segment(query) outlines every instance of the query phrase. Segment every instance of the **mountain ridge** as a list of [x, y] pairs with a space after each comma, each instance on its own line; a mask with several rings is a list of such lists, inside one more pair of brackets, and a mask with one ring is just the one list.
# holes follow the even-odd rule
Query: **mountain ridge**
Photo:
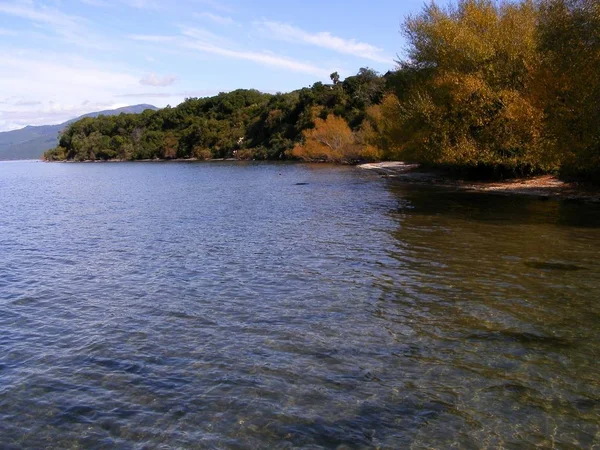
[[147, 104], [138, 104], [110, 110], [106, 110], [88, 113], [59, 124], [53, 125], [38, 125], [40, 126], [29, 125], [17, 130], [13, 130], [4, 132], [0, 132], [0, 161], [5, 160], [17, 160], [40, 159], [45, 151], [57, 145], [59, 133], [71, 124], [84, 118], [105, 115], [111, 116], [123, 113], [140, 113], [148, 109], [157, 110], [155, 106]]

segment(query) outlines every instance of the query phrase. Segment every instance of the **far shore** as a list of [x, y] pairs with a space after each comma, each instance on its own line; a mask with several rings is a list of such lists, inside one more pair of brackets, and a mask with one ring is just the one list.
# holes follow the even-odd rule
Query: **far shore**
[[517, 195], [535, 197], [543, 200], [554, 199], [600, 203], [600, 188], [588, 186], [582, 183], [564, 181], [553, 175], [546, 175], [523, 178], [508, 179], [500, 181], [471, 181], [453, 178], [440, 171], [422, 169], [416, 164], [408, 164], [397, 161], [358, 165], [361, 169], [373, 171], [385, 177], [391, 178], [404, 183], [431, 185], [465, 191], [488, 193], [503, 195]]

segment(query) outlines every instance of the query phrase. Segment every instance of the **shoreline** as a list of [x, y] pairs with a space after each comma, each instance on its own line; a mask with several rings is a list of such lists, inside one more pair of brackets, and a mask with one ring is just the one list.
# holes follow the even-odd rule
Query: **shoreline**
[[[421, 168], [419, 164], [410, 164], [399, 161], [385, 161], [387, 162], [369, 163], [355, 165], [358, 169], [374, 172], [382, 177], [392, 179], [398, 182], [415, 185], [432, 186], [466, 192], [474, 192], [508, 196], [536, 197], [541, 200], [553, 199], [567, 201], [573, 201], [600, 204], [600, 187], [589, 186], [575, 181], [564, 181], [553, 175], [545, 175], [508, 179], [500, 181], [471, 181], [452, 176], [440, 170]], [[234, 158], [219, 158], [204, 160], [193, 158], [178, 158], [174, 159], [114, 160], [97, 160], [75, 161], [71, 160], [59, 161], [51, 161], [37, 160], [46, 163], [83, 163], [90, 164], [94, 163], [145, 162], [159, 163], [170, 162], [248, 162], [248, 160], [242, 160]]]
[[130, 160], [120, 159], [98, 160], [86, 160], [80, 161], [72, 160], [48, 161], [43, 159], [30, 161], [37, 161], [45, 163], [83, 163], [87, 164], [98, 163], [118, 163], [141, 162], [163, 163], [164, 162], [208, 162], [231, 161], [248, 161], [234, 158], [221, 158], [209, 159], [187, 158], [175, 158], [173, 159], [148, 159]]
[[593, 203], [600, 203], [600, 188], [585, 186], [581, 183], [564, 181], [553, 175], [545, 175], [522, 178], [517, 178], [500, 181], [471, 181], [452, 177], [440, 171], [421, 169], [418, 164], [408, 164], [398, 161], [363, 164], [356, 166], [361, 169], [372, 171], [386, 178], [390, 178], [402, 183], [427, 185], [453, 189], [458, 191], [486, 193], [500, 195], [513, 195], [531, 197], [535, 197], [541, 200], [553, 199], [571, 201], [577, 201]]

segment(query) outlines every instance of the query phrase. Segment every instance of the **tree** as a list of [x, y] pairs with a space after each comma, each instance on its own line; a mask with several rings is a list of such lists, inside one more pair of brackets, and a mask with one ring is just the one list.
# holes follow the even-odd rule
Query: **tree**
[[304, 143], [295, 147], [292, 151], [292, 155], [297, 158], [307, 161], [352, 162], [368, 159], [372, 159], [371, 149], [358, 141], [356, 136], [345, 121], [345, 120], [337, 116], [330, 115], [324, 120], [319, 118], [315, 119], [315, 128], [303, 131]]
[[48, 161], [64, 161], [67, 157], [67, 149], [61, 146], [59, 146], [53, 149], [46, 151], [43, 156], [43, 160]]
[[338, 73], [339, 72], [335, 72], [331, 74], [330, 77], [334, 85], [337, 85], [340, 81], [340, 77]]
[[531, 94], [531, 86], [538, 55], [536, 47], [537, 21], [537, 10], [532, 1], [525, 0], [519, 3], [500, 3], [490, 0], [459, 0], [457, 4], [444, 9], [434, 4], [427, 5], [420, 15], [409, 18], [405, 25], [405, 33], [409, 41], [409, 60], [400, 67], [400, 71], [406, 72], [402, 102], [388, 101], [382, 113], [389, 125], [390, 116], [395, 114], [397, 125], [383, 127], [396, 142], [395, 146], [403, 157], [426, 163], [471, 168], [501, 170], [510, 173], [530, 173], [534, 171], [551, 169], [553, 162], [542, 162], [540, 155], [543, 151], [543, 110], [537, 105]]
[[179, 142], [176, 136], [171, 131], [164, 136], [163, 141], [163, 145], [161, 150], [161, 154], [160, 156], [164, 159], [173, 159], [177, 157], [177, 151]]
[[538, 99], [544, 107], [547, 120], [546, 130], [548, 139], [553, 145], [554, 154], [561, 160], [563, 173], [570, 175], [577, 175], [600, 181], [600, 3], [596, 0], [542, 0], [540, 6], [539, 31], [539, 45], [542, 56], [537, 89]]
[[[234, 151], [253, 158], [284, 159], [303, 137], [302, 132], [313, 127], [315, 116], [325, 120], [329, 115], [334, 114], [346, 120], [353, 132], [358, 132], [365, 117], [365, 107], [381, 97], [380, 87], [386, 83], [373, 71], [364, 69], [347, 84], [339, 81], [339, 74], [332, 74], [337, 83], [334, 87], [318, 82], [311, 87], [284, 94], [264, 94], [254, 90], [239, 90], [207, 98], [189, 98], [176, 107], [169, 107], [156, 111], [146, 111], [141, 114], [126, 114], [115, 117], [89, 118], [76, 122], [61, 136], [60, 145], [67, 150], [67, 159], [119, 158], [123, 159], [194, 158], [194, 148], [209, 149], [213, 157], [232, 157]], [[104, 142], [99, 153], [91, 152], [82, 142], [95, 131], [108, 138], [108, 151], [104, 151]]]
[[212, 152], [208, 149], [200, 146], [196, 146], [193, 150], [193, 157], [199, 160], [208, 160], [212, 159]]

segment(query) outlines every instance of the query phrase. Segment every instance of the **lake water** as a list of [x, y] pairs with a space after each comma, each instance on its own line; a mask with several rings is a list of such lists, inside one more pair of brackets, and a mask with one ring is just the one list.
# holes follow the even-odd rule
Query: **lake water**
[[468, 193], [401, 185], [356, 168], [313, 165], [241, 163], [172, 163], [54, 164], [0, 162], [0, 444], [1, 448], [166, 448], [508, 448], [589, 448], [600, 445], [600, 213], [598, 206]]

